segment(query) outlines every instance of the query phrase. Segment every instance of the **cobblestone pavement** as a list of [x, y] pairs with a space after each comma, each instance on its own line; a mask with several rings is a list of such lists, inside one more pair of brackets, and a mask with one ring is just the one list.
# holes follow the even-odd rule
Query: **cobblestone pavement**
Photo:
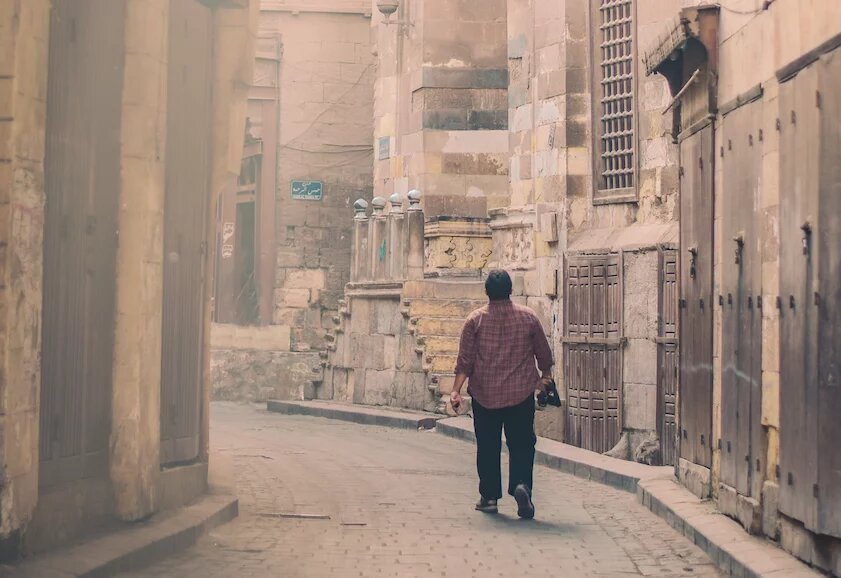
[[454, 577], [557, 577], [616, 576], [710, 577], [720, 575], [704, 553], [635, 501], [632, 495], [542, 467], [535, 468], [537, 520], [519, 521], [513, 499], [502, 500], [500, 515], [492, 516], [472, 511], [477, 492], [472, 445], [429, 432], [414, 432], [359, 425], [308, 417], [282, 416], [248, 406], [213, 404], [212, 438], [215, 449], [233, 460], [240, 501], [240, 518], [205, 537], [196, 547], [123, 578], [156, 577], [411, 577], [443, 576]]

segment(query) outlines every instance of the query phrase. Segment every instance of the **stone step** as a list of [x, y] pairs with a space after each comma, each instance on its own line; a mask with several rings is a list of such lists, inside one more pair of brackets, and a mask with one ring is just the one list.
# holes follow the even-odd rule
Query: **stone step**
[[419, 343], [424, 349], [427, 355], [434, 354], [457, 354], [459, 347], [459, 337], [435, 336], [420, 336]]
[[446, 281], [438, 279], [407, 281], [404, 285], [403, 296], [409, 298], [465, 299], [486, 301], [486, 297], [483, 281]]
[[416, 321], [416, 334], [420, 336], [449, 336], [460, 337], [464, 325], [464, 321], [460, 319], [422, 318], [421, 318]]
[[427, 353], [424, 360], [424, 368], [431, 373], [437, 373], [446, 374], [451, 373], [454, 371], [457, 359], [457, 355], [441, 354], [428, 355]]
[[410, 304], [410, 308], [411, 316], [421, 319], [426, 318], [438, 318], [455, 319], [464, 321], [468, 315], [485, 304], [484, 302], [475, 300], [443, 300], [422, 298], [420, 299], [413, 299]]
[[[442, 394], [448, 394], [451, 392], [454, 385], [455, 375], [451, 374], [438, 374], [433, 377], [437, 379], [438, 391]], [[464, 385], [462, 393], [466, 393], [466, 384]]]

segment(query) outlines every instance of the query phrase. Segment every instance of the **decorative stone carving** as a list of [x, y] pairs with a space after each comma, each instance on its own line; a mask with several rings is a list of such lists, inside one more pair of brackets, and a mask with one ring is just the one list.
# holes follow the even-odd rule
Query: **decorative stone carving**
[[493, 259], [490, 267], [512, 270], [524, 270], [533, 268], [535, 264], [535, 246], [534, 242], [535, 230], [535, 215], [531, 213], [510, 212], [504, 209], [493, 211], [489, 227], [492, 231], [493, 239]]
[[425, 269], [428, 274], [448, 275], [475, 274], [486, 268], [493, 251], [491, 235], [487, 219], [456, 217], [437, 217], [427, 222], [425, 228]]

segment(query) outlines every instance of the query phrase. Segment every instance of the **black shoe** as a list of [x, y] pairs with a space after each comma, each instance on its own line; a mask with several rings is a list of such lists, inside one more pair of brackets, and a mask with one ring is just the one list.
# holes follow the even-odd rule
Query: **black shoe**
[[514, 497], [518, 505], [518, 517], [525, 519], [532, 519], [535, 515], [535, 508], [531, 499], [531, 493], [529, 488], [524, 484], [520, 484], [516, 486], [514, 493]]
[[475, 507], [476, 510], [481, 512], [494, 514], [498, 513], [498, 509], [497, 500], [488, 500], [484, 498], [480, 498]]

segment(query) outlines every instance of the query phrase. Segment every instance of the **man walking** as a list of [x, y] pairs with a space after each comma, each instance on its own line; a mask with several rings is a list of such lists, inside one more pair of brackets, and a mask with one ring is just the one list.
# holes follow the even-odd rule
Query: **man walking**
[[456, 411], [463, 402], [460, 393], [463, 385], [469, 378], [468, 389], [473, 401], [474, 427], [477, 444], [477, 463], [480, 498], [475, 509], [488, 513], [498, 513], [497, 502], [503, 495], [500, 467], [501, 433], [504, 428], [510, 458], [508, 493], [514, 497], [518, 505], [518, 515], [522, 518], [534, 518], [535, 510], [532, 500], [533, 471], [536, 437], [534, 431], [534, 394], [537, 389], [544, 389], [551, 380], [552, 352], [541, 325], [532, 309], [511, 303], [512, 281], [507, 271], [495, 270], [490, 273], [484, 287], [490, 303], [469, 315], [462, 331], [454, 387], [450, 398]]

